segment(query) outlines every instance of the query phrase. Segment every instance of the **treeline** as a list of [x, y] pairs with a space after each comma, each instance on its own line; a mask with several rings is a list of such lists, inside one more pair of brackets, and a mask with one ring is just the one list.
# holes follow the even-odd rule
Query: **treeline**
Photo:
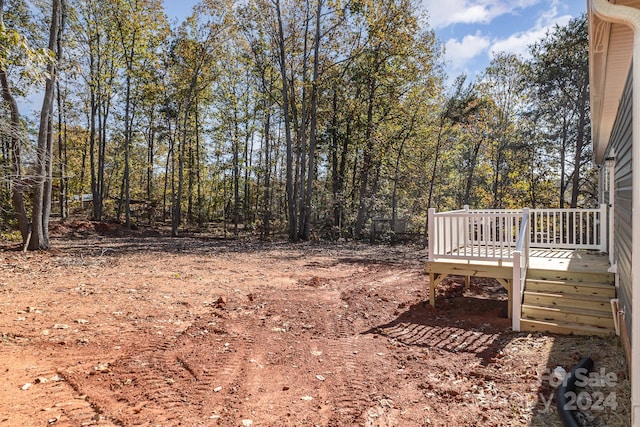
[[[581, 17], [555, 29], [530, 49], [530, 60], [500, 53], [474, 82], [461, 76], [449, 85], [441, 46], [420, 10], [410, 0], [250, 0], [239, 4], [230, 0], [202, 0], [184, 22], [171, 25], [159, 0], [57, 0], [28, 4], [22, 0], [0, 0], [0, 82], [2, 86], [0, 174], [2, 181], [0, 203], [5, 224], [14, 224], [31, 249], [48, 248], [47, 222], [52, 211], [64, 218], [83, 204], [92, 220], [116, 219], [128, 225], [167, 221], [176, 237], [183, 227], [207, 227], [214, 221], [230, 233], [252, 231], [266, 238], [284, 233], [291, 239], [365, 237], [375, 220], [395, 231], [419, 234], [425, 230], [427, 208], [556, 206], [592, 204], [596, 193], [594, 174], [589, 167], [590, 145], [586, 17]], [[45, 94], [35, 121], [19, 101], [35, 93]]]

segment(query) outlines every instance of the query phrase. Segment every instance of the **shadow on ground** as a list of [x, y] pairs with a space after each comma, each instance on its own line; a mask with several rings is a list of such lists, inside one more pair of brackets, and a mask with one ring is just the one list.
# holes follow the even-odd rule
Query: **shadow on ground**
[[470, 289], [465, 289], [461, 278], [452, 278], [443, 288], [447, 291], [436, 298], [436, 309], [432, 308], [426, 301], [408, 306], [396, 319], [366, 331], [365, 333], [377, 334], [397, 341], [405, 345], [439, 349], [455, 353], [464, 352], [473, 354], [481, 360], [483, 365], [491, 363], [515, 334], [510, 331], [510, 319], [506, 319], [507, 303], [504, 293], [497, 289], [495, 285], [484, 280], [473, 280]]

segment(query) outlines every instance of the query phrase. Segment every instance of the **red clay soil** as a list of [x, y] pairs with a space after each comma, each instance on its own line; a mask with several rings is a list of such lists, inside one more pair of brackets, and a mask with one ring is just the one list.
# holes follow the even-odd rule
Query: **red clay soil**
[[[436, 310], [428, 305], [428, 276], [423, 272], [425, 251], [418, 248], [325, 243], [298, 244], [219, 240], [204, 234], [172, 239], [159, 231], [129, 232], [116, 225], [77, 222], [64, 225], [53, 224], [53, 251], [24, 254], [6, 242], [0, 250], [0, 426], [95, 426], [505, 426], [558, 425], [555, 409], [545, 412], [542, 398], [553, 391], [541, 380], [546, 370], [562, 363], [568, 370], [581, 356], [583, 339], [512, 333], [506, 314], [506, 294], [496, 283], [477, 279], [467, 291], [460, 280], [448, 280], [439, 288]], [[588, 338], [588, 352], [616, 374], [623, 389], [629, 385], [617, 340]], [[625, 418], [623, 405], [605, 415]], [[601, 425], [601, 413], [594, 413], [590, 425]]]

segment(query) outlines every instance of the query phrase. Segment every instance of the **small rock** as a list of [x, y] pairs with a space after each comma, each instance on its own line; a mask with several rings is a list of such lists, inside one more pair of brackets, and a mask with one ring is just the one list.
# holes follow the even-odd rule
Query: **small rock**
[[249, 419], [246, 419], [242, 420], [242, 425], [245, 427], [249, 427], [253, 425], [253, 421]]
[[49, 382], [48, 381], [48, 379], [43, 377], [39, 377], [34, 380], [35, 385], [36, 384]]
[[309, 401], [313, 400], [313, 397], [309, 396], [303, 396], [302, 395], [301, 400], [305, 401]]
[[26, 383], [20, 388], [23, 390], [27, 390], [31, 387], [32, 387], [33, 384], [31, 383]]
[[325, 381], [325, 377], [321, 375], [316, 375], [316, 378], [320, 381]]
[[393, 403], [391, 399], [381, 399], [379, 402], [382, 407], [393, 408]]
[[68, 329], [69, 327], [69, 325], [63, 324], [56, 324], [52, 327], [55, 329]]
[[318, 350], [312, 350], [311, 353], [312, 355], [316, 356], [320, 356], [324, 353], [322, 351]]
[[214, 392], [216, 392], [216, 393], [221, 391], [222, 390], [222, 386], [219, 386], [214, 388]]
[[109, 364], [107, 363], [100, 363], [94, 367], [94, 370], [97, 372], [109, 372]]
[[88, 320], [84, 319], [77, 319], [76, 322], [80, 324], [87, 324], [89, 323]]

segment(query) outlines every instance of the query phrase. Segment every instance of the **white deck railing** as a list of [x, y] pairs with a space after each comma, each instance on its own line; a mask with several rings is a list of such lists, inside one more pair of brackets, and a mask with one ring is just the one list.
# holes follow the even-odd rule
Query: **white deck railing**
[[518, 242], [514, 253], [512, 279], [512, 301], [509, 302], [512, 304], [512, 329], [515, 331], [520, 331], [520, 320], [521, 308], [523, 300], [528, 266], [529, 264], [529, 257], [530, 239], [526, 237], [530, 236], [530, 213], [528, 209], [523, 209], [522, 226], [518, 238]]
[[[466, 208], [462, 210], [436, 213], [435, 209], [428, 209], [429, 261], [439, 258], [454, 259], [471, 259], [493, 261], [513, 261], [513, 256], [521, 229], [523, 210], [470, 210]], [[528, 209], [528, 228], [529, 244], [531, 248], [562, 249], [578, 249], [606, 251], [607, 240], [606, 219], [606, 204], [596, 209]]]
[[467, 206], [464, 210], [436, 213], [435, 209], [428, 209], [429, 260], [444, 259], [457, 259], [487, 261], [508, 261], [513, 263], [512, 291], [512, 327], [514, 331], [520, 331], [520, 316], [529, 259], [530, 248], [586, 250], [597, 250], [605, 252], [607, 248], [606, 205], [602, 204], [598, 209], [539, 209], [507, 210], [469, 210]]
[[488, 210], [470, 210], [466, 208], [462, 210], [448, 212], [436, 213], [434, 209], [429, 209], [429, 259], [433, 260], [438, 258], [457, 259], [475, 259], [497, 261], [512, 260], [521, 226], [522, 216], [522, 211]]
[[593, 209], [531, 209], [531, 247], [557, 249], [590, 249], [605, 252], [607, 248], [607, 236], [606, 205], [602, 204], [599, 208]]

